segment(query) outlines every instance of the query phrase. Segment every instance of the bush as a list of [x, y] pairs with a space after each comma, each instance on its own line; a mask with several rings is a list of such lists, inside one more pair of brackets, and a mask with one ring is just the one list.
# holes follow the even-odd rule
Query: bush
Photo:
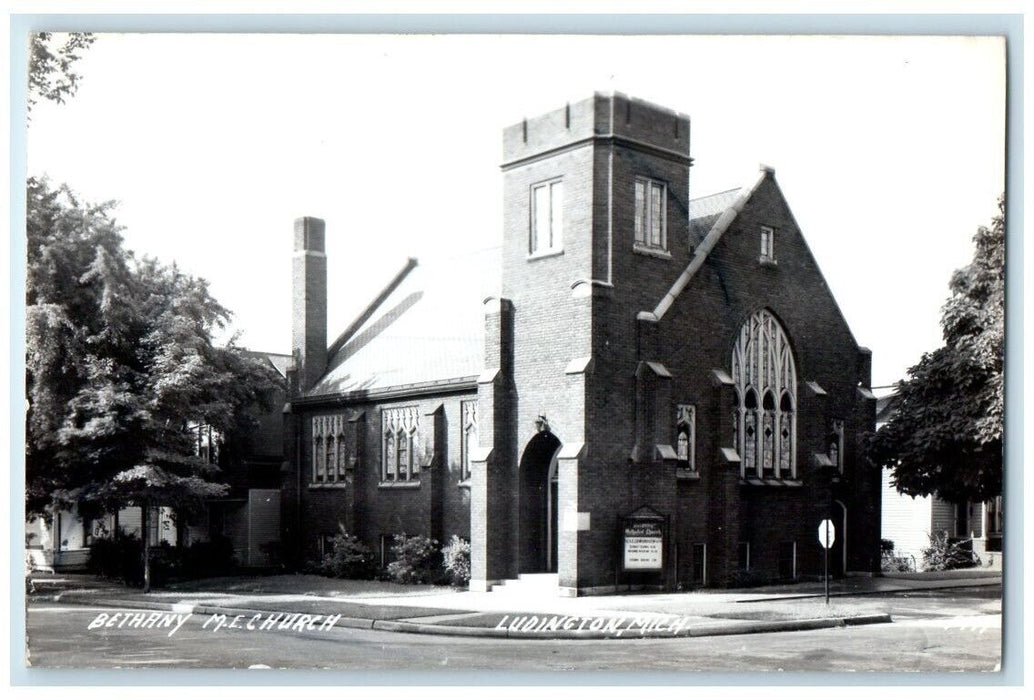
[[137, 585], [142, 582], [143, 549], [141, 540], [134, 536], [124, 535], [117, 539], [96, 538], [91, 545], [88, 566], [89, 571], [105, 578], [123, 582], [132, 585]]
[[465, 586], [469, 584], [471, 571], [470, 552], [470, 543], [454, 534], [450, 540], [449, 544], [442, 549], [443, 567], [447, 576], [454, 585]]
[[922, 550], [922, 566], [924, 571], [942, 571], [973, 567], [979, 565], [979, 558], [972, 552], [972, 539], [954, 540], [949, 538], [946, 531], [929, 534], [930, 545]]
[[404, 533], [394, 536], [391, 551], [395, 559], [387, 566], [387, 572], [391, 579], [399, 583], [407, 584], [414, 583], [432, 583], [440, 580], [441, 553], [437, 541], [422, 535], [407, 537]]
[[208, 541], [198, 541], [183, 550], [179, 573], [183, 576], [189, 578], [197, 578], [224, 575], [232, 572], [235, 567], [234, 552], [232, 541], [224, 536], [217, 536]]
[[892, 555], [894, 551], [894, 541], [887, 539], [881, 539], [881, 555], [885, 556]]
[[[174, 547], [164, 542], [150, 547], [151, 586], [159, 586], [175, 578], [197, 578], [220, 575], [232, 572], [235, 566], [232, 543], [228, 538], [219, 537], [207, 542], [198, 542], [188, 547]], [[143, 582], [143, 544], [137, 536], [123, 534], [119, 539], [96, 538], [90, 546], [89, 569], [92, 573], [133, 586], [140, 586]]]
[[373, 550], [361, 542], [358, 537], [348, 534], [342, 526], [339, 533], [332, 540], [332, 549], [330, 553], [326, 554], [319, 567], [319, 573], [330, 577], [350, 579], [371, 579], [375, 573], [374, 558]]

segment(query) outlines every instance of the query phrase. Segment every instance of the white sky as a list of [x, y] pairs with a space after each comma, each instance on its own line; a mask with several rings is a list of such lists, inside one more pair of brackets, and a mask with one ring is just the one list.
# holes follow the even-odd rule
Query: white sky
[[128, 246], [210, 280], [213, 295], [233, 311], [244, 345], [261, 350], [289, 352], [292, 221], [303, 214], [327, 219], [332, 339], [409, 255], [425, 258], [459, 247], [497, 245], [501, 234], [501, 130], [505, 126], [601, 91], [616, 90], [687, 113], [692, 120], [691, 196], [696, 197], [749, 183], [761, 162], [771, 165], [822, 271], [859, 343], [873, 350], [873, 385], [891, 384], [940, 341], [939, 319], [951, 272], [970, 261], [976, 227], [988, 224], [1004, 186], [1005, 42], [976, 37], [695, 37], [147, 35], [102, 34], [77, 67], [83, 77], [79, 93], [65, 105], [40, 104], [33, 112], [28, 144], [28, 171], [68, 184], [90, 201], [116, 199]]

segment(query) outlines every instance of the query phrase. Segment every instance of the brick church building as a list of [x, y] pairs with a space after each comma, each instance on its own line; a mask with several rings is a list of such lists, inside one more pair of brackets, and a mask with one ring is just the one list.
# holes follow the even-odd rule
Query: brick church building
[[876, 572], [879, 566], [880, 474], [861, 455], [862, 436], [874, 428], [875, 398], [869, 391], [871, 354], [854, 340], [769, 167], [743, 188], [690, 200], [690, 121], [687, 116], [616, 93], [603, 94], [506, 128], [503, 135], [504, 222], [502, 246], [439, 260], [409, 262], [347, 329], [331, 339], [327, 329], [325, 227], [320, 219], [302, 218], [295, 225], [292, 395], [286, 413], [287, 456], [282, 520], [285, 542], [303, 558], [316, 559], [340, 524], [386, 557], [395, 533], [426, 534], [444, 542], [454, 533], [472, 542], [472, 590], [483, 590], [523, 574], [553, 573], [560, 595], [580, 595], [643, 588], [674, 590], [821, 576], [824, 555], [815, 533], [825, 518], [837, 527], [828, 565], [835, 575]]

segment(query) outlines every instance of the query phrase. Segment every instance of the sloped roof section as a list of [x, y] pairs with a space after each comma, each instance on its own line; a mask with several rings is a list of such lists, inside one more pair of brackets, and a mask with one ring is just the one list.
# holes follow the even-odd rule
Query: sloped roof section
[[329, 359], [327, 372], [304, 396], [312, 397], [405, 387], [409, 385], [476, 377], [484, 367], [484, 329], [483, 302], [486, 297], [498, 295], [501, 264], [500, 248], [496, 247], [445, 257], [428, 258], [420, 261]]
[[742, 188], [734, 188], [729, 190], [690, 200], [689, 205], [689, 224], [690, 244], [695, 247], [701, 243], [714, 224], [723, 212], [734, 204]]
[[[693, 278], [712, 250], [743, 208], [767, 177], [774, 177], [774, 169], [768, 166], [762, 165], [759, 173], [751, 186], [727, 191], [698, 200], [697, 210], [701, 226], [706, 225], [706, 233], [698, 244], [694, 244], [693, 256], [686, 268], [675, 281], [671, 288], [658, 303], [653, 311], [641, 311], [638, 315], [638, 319], [656, 322], [660, 320]], [[691, 199], [690, 216], [695, 216]]]
[[265, 352], [261, 351], [245, 350], [244, 353], [249, 356], [267, 361], [285, 380], [292, 361], [292, 357], [289, 354]]

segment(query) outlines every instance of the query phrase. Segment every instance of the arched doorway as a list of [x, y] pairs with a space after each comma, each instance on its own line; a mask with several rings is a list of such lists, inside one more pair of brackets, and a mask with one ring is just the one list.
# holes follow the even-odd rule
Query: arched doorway
[[546, 429], [537, 433], [526, 446], [519, 465], [519, 505], [518, 550], [519, 573], [557, 572], [558, 513], [557, 462], [556, 457], [561, 445], [559, 439]]

